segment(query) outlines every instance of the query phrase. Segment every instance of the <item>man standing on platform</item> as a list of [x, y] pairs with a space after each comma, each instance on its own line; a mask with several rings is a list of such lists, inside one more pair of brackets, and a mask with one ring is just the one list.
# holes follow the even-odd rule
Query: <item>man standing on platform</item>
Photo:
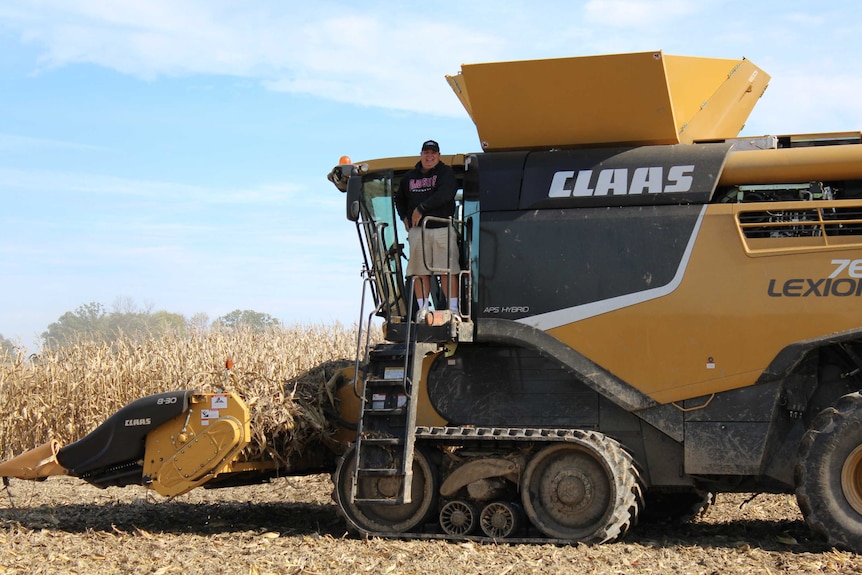
[[452, 218], [455, 211], [455, 199], [457, 184], [453, 169], [441, 161], [439, 145], [435, 140], [427, 140], [422, 145], [420, 160], [413, 169], [405, 174], [401, 180], [395, 199], [396, 209], [407, 230], [410, 253], [406, 272], [408, 276], [421, 278], [416, 287], [416, 294], [419, 310], [417, 318], [423, 318], [429, 307], [431, 267], [436, 270], [445, 269], [450, 273], [441, 276], [441, 284], [450, 309], [455, 317], [460, 317], [458, 303], [458, 275], [460, 271], [457, 237], [451, 221], [447, 223], [430, 220], [423, 225], [423, 220], [428, 216], [439, 218]]

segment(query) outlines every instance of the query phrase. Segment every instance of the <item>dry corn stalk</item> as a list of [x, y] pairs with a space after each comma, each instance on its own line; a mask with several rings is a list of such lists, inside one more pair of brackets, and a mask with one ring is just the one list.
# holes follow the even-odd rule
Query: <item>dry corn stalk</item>
[[[357, 330], [336, 325], [290, 325], [259, 332], [241, 328], [216, 330], [188, 335], [169, 334], [141, 342], [122, 338], [112, 343], [85, 341], [30, 356], [0, 357], [0, 461], [55, 438], [65, 445], [84, 436], [127, 403], [152, 393], [182, 389], [205, 391], [228, 389], [238, 392], [250, 405], [254, 438], [244, 455], [247, 459], [270, 458], [283, 462], [313, 441], [331, 432], [323, 412], [327, 398], [323, 385], [338, 367], [348, 365], [355, 352]], [[233, 362], [232, 369], [225, 371], [227, 358]]]

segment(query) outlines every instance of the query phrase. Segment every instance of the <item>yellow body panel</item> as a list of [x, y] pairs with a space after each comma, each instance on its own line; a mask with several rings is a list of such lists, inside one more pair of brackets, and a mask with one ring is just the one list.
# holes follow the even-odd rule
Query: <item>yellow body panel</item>
[[153, 482], [149, 486], [162, 495], [172, 497], [186, 492], [204, 483], [220, 473], [231, 471], [231, 459], [251, 441], [250, 417], [247, 405], [234, 393], [206, 393], [193, 396], [188, 410], [147, 434], [143, 474]]
[[[719, 185], [750, 184], [768, 184], [813, 181], [856, 179], [862, 177], [862, 145], [846, 145], [741, 151], [732, 151], [728, 155], [725, 166], [719, 180]], [[854, 137], [859, 137], [859, 133], [854, 133]]]
[[[765, 91], [770, 77], [751, 62], [743, 59], [739, 61], [675, 56], [665, 55], [665, 59], [669, 89], [674, 105], [674, 116], [679, 129], [679, 143], [692, 143], [698, 141], [731, 138], [737, 137], [756, 103]], [[732, 62], [734, 66], [730, 70], [726, 67]]]
[[41, 479], [56, 475], [68, 475], [68, 471], [57, 462], [57, 454], [60, 448], [59, 441], [51, 440], [39, 446], [23, 453], [7, 461], [0, 463], [0, 477], [13, 477], [21, 479]]
[[[862, 246], [842, 251], [833, 246], [808, 247], [805, 252], [787, 258], [784, 252], [788, 238], [763, 239], [776, 249], [753, 258], [745, 251], [735, 216], [740, 204], [717, 204], [708, 206], [684, 278], [678, 288], [666, 296], [576, 322], [548, 331], [553, 335], [662, 404], [752, 385], [782, 348], [791, 343], [822, 335], [858, 327], [861, 315], [838, 297], [794, 297], [809, 287], [805, 282], [792, 282], [791, 298], [781, 292], [787, 280], [828, 277], [838, 269], [833, 259], [862, 260]], [[656, 362], [655, 357], [667, 357], [667, 350], [674, 350], [672, 363]]]
[[442, 351], [437, 353], [426, 356], [423, 360], [421, 384], [419, 391], [419, 401], [417, 407], [417, 425], [424, 426], [445, 426], [448, 422], [440, 416], [432, 406], [428, 392], [427, 383], [429, 370]]
[[242, 427], [240, 422], [229, 416], [223, 416], [203, 430], [176, 452], [168, 457], [163, 465], [159, 467], [151, 485], [160, 494], [171, 497], [184, 493], [206, 482], [216, 474], [215, 469], [228, 458], [236, 454], [242, 447]]
[[484, 151], [585, 145], [620, 144], [638, 145], [688, 143], [698, 139], [716, 139], [736, 136], [767, 84], [769, 76], [746, 60], [700, 58], [665, 55], [659, 52], [462, 65], [461, 73], [446, 78], [475, 123]]
[[[344, 422], [353, 425], [357, 423], [360, 410], [360, 403], [359, 394], [361, 394], [365, 379], [359, 381], [354, 389], [354, 367], [344, 368], [337, 376], [342, 383], [335, 391], [339, 415]], [[439, 356], [439, 352], [428, 356], [423, 359], [423, 374], [419, 381], [419, 394], [417, 408], [416, 424], [420, 426], [440, 426], [448, 424], [434, 409], [429, 398], [427, 387], [428, 372], [435, 359]], [[340, 425], [333, 439], [345, 445], [355, 440], [355, 430]]]

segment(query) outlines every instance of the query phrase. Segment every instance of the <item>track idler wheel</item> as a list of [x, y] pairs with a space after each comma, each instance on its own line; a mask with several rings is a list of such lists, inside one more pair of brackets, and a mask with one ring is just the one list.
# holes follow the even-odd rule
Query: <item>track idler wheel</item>
[[470, 502], [459, 500], [447, 502], [441, 509], [439, 522], [441, 527], [446, 534], [454, 536], [460, 536], [467, 535], [473, 532], [478, 523], [478, 514], [474, 506]]
[[498, 501], [487, 504], [482, 510], [480, 516], [480, 525], [483, 533], [489, 537], [496, 539], [503, 539], [509, 537], [520, 528], [522, 511], [517, 505], [509, 502]]

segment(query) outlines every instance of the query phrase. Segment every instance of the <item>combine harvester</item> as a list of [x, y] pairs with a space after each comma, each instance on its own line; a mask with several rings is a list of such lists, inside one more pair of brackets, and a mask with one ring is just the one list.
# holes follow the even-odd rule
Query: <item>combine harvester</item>
[[794, 493], [810, 527], [833, 545], [862, 554], [862, 148], [859, 132], [747, 137], [737, 136], [770, 77], [749, 61], [670, 56], [659, 52], [470, 65], [447, 79], [477, 126], [483, 152], [443, 157], [459, 178], [457, 228], [464, 272], [460, 275], [460, 322], [444, 312], [417, 324], [412, 281], [404, 276], [405, 234], [393, 208], [392, 193], [417, 156], [342, 163], [328, 177], [346, 196], [346, 217], [356, 224], [365, 262], [360, 329], [381, 318], [386, 342], [374, 345], [359, 337], [356, 364], [330, 380], [332, 436], [287, 465], [242, 459], [252, 431], [243, 397], [180, 391], [143, 398], [120, 411], [90, 435], [64, 448], [50, 443], [0, 465], [0, 475], [33, 479], [64, 472], [100, 486], [140, 484], [172, 497], [198, 486], [214, 487], [266, 481], [274, 476], [332, 471], [335, 501], [350, 528], [365, 535], [534, 542], [606, 542], [622, 537], [642, 518], [691, 518], [719, 492]]

